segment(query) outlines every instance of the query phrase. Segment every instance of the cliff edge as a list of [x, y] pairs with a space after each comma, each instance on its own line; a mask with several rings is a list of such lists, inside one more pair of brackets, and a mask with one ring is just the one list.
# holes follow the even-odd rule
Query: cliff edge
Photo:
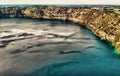
[[100, 9], [80, 7], [68, 7], [52, 6], [17, 6], [15, 7], [0, 7], [0, 18], [10, 18], [8, 17], [13, 18], [38, 18], [51, 19], [55, 19], [66, 20], [73, 21], [73, 22], [81, 24], [85, 26], [91, 30], [92, 30], [93, 33], [101, 38], [101, 39], [106, 40], [112, 42], [112, 45], [116, 47], [117, 49], [117, 53], [120, 54], [120, 10], [117, 11], [113, 10], [112, 11], [107, 9]]

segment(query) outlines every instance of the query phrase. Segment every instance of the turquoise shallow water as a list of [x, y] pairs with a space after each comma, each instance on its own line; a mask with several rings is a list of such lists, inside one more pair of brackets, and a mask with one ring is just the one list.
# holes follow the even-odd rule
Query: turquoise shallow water
[[[86, 28], [80, 25], [65, 21], [59, 21], [39, 20], [20, 19], [11, 19], [6, 21], [6, 19], [1, 19], [0, 22], [3, 23], [1, 22], [5, 23], [5, 21], [9, 23], [11, 21], [17, 24], [21, 24], [22, 27], [22, 24], [27, 22], [28, 23], [35, 23], [37, 27], [39, 23], [40, 24], [43, 26], [47, 24], [48, 25], [52, 27], [57, 26], [79, 26], [80, 32], [79, 38], [80, 42], [79, 43], [75, 43], [75, 48], [73, 45], [71, 51], [63, 54], [58, 55], [54, 55], [54, 57], [49, 57], [44, 60], [41, 61], [39, 58], [39, 54], [34, 60], [31, 61], [34, 61], [32, 65], [33, 68], [34, 66], [34, 69], [30, 68], [31, 67], [26, 67], [28, 71], [24, 74], [24, 73], [15, 74], [15, 75], [19, 75], [36, 76], [119, 76], [120, 74], [120, 60], [119, 56], [116, 55], [112, 52], [114, 52], [114, 48], [109, 46], [107, 42], [100, 40], [101, 39], [95, 36], [94, 36], [92, 32]], [[9, 26], [7, 25], [5, 29], [10, 29], [17, 25]], [[64, 47], [59, 47], [59, 49], [64, 49]], [[25, 63], [23, 64], [29, 65], [29, 63]], [[56, 49], [52, 48], [57, 51], [57, 49], [55, 48]], [[22, 63], [21, 65], [18, 66], [22, 66]], [[76, 47], [77, 45], [77, 49]], [[24, 68], [23, 70], [25, 70]], [[47, 58], [47, 55], [46, 56]]]

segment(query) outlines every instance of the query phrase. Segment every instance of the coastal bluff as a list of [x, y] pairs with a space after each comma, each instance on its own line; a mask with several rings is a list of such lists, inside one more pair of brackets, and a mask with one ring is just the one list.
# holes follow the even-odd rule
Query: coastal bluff
[[95, 9], [87, 7], [70, 7], [54, 6], [4, 6], [0, 7], [0, 18], [30, 18], [47, 19], [52, 19], [67, 20], [80, 24], [81, 24], [90, 29], [93, 33], [99, 37], [104, 40], [110, 41], [115, 48], [117, 49], [117, 53], [120, 54], [120, 16], [119, 12], [117, 12], [105, 9]]

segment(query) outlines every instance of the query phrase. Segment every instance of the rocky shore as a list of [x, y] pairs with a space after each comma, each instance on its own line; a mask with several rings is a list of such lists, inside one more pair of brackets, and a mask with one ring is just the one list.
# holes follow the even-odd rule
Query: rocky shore
[[[10, 7], [6, 6], [7, 7], [0, 7], [0, 18], [36, 18], [41, 19], [39, 18], [48, 19], [53, 19], [68, 20], [76, 23], [81, 24], [90, 29], [93, 33], [101, 38], [101, 39], [110, 41], [111, 43], [112, 41], [112, 45], [116, 47], [119, 50], [117, 51], [120, 55], [120, 15], [117, 11], [117, 13], [113, 11], [111, 11], [104, 9], [95, 9], [84, 7], [68, 7], [52, 6], [15, 6]], [[1, 43], [0, 46], [3, 46]]]

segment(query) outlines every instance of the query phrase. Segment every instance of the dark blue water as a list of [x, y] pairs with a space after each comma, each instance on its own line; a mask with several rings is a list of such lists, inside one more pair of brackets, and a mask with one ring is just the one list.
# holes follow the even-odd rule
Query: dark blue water
[[[114, 48], [109, 45], [108, 44], [106, 41], [103, 41], [99, 38], [94, 35], [91, 31], [84, 27], [78, 24], [70, 23], [72, 22], [58, 21], [40, 20], [32, 20], [24, 19], [26, 20], [20, 19], [14, 19], [9, 22], [11, 22], [12, 21], [20, 24], [21, 22], [21, 25], [27, 22], [29, 24], [33, 22], [35, 24], [37, 24], [33, 26], [41, 26], [48, 25], [52, 27], [57, 26], [75, 26], [79, 28], [79, 33], [77, 34], [78, 38], [80, 41], [71, 45], [66, 45], [58, 48], [64, 50], [64, 49], [64, 48], [68, 47], [67, 50], [69, 50], [71, 51], [63, 54], [52, 54], [52, 57], [47, 54], [42, 57], [47, 57], [43, 59], [45, 60], [41, 60], [38, 54], [35, 58], [33, 54], [33, 58], [31, 56], [30, 58], [33, 64], [30, 66], [29, 63], [23, 63], [26, 65], [25, 67], [28, 69], [23, 69], [21, 70], [26, 70], [25, 73], [25, 75], [30, 76], [119, 76], [120, 74], [120, 58], [115, 54], [114, 53]], [[57, 49], [52, 47], [51, 48], [57, 51]], [[22, 63], [21, 65], [19, 63], [19, 67], [20, 66], [22, 67]], [[4, 22], [4, 20], [1, 20], [1, 22]], [[29, 67], [26, 67], [26, 66], [29, 65]], [[29, 61], [29, 56], [28, 59]]]

